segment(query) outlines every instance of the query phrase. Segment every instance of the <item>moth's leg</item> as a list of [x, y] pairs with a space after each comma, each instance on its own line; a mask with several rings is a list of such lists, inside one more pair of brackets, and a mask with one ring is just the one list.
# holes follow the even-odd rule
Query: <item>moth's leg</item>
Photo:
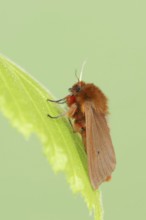
[[52, 119], [56, 119], [66, 116], [66, 112], [59, 115], [55, 116], [51, 116], [49, 113], [47, 116]]
[[77, 105], [75, 103], [71, 105], [67, 113], [68, 119], [74, 133], [76, 132], [75, 128], [70, 119], [71, 117], [72, 119], [77, 109]]
[[[67, 111], [69, 112], [65, 112], [61, 114], [56, 116], [51, 116], [50, 114], [46, 115], [52, 119], [55, 119], [60, 118], [64, 116], [66, 116], [70, 118], [72, 118], [75, 113], [76, 109], [77, 109], [77, 105], [76, 104], [72, 104], [69, 110]], [[63, 103], [58, 103], [61, 104]]]
[[83, 126], [81, 133], [82, 138], [84, 146], [85, 152], [87, 153], [86, 140], [86, 130]]
[[74, 115], [77, 109], [77, 105], [75, 103], [71, 105], [67, 113], [67, 115], [69, 118], [73, 118]]
[[69, 117], [68, 119], [70, 124], [72, 128], [72, 130], [75, 134], [77, 132], [74, 128], [74, 127]]
[[47, 99], [48, 102], [53, 102], [58, 104], [62, 104], [66, 103], [66, 97], [63, 98], [58, 100], [53, 100]]
[[81, 135], [84, 146], [85, 151], [87, 154], [86, 143], [86, 130], [84, 122], [81, 120], [82, 121], [78, 120], [75, 120], [74, 124], [74, 128], [75, 132], [81, 133], [79, 134]]
[[68, 119], [70, 124], [74, 133], [80, 133], [80, 134], [86, 130], [84, 129], [86, 128], [82, 127], [75, 122], [74, 123], [73, 125], [71, 121], [69, 117]]

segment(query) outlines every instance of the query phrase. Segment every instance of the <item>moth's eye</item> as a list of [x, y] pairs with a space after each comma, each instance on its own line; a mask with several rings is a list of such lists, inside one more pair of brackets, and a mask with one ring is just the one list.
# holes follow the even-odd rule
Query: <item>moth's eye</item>
[[76, 92], [80, 92], [81, 91], [81, 87], [77, 86], [79, 87], [76, 87]]

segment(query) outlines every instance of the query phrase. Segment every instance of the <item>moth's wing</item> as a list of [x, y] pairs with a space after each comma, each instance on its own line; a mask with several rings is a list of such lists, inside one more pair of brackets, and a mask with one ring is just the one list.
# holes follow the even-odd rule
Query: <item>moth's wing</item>
[[97, 112], [91, 102], [85, 102], [84, 111], [85, 109], [86, 130], [86, 147], [88, 159], [88, 167], [91, 183], [94, 189], [97, 189], [99, 185], [109, 177], [115, 168], [116, 162], [115, 154], [110, 135], [110, 133], [105, 116], [102, 114]]

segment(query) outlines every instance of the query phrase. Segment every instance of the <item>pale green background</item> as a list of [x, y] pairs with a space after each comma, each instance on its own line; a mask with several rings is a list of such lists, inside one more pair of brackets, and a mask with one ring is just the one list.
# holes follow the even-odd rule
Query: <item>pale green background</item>
[[[74, 74], [76, 68], [80, 69], [83, 60], [87, 58], [87, 62], [83, 77], [86, 82], [93, 82], [101, 88], [109, 98], [110, 112], [111, 112], [110, 121], [111, 133], [117, 156], [117, 167], [111, 182], [102, 185], [103, 202], [105, 215], [105, 220], [134, 220], [146, 218], [146, 162], [146, 121], [145, 119], [146, 107], [146, 6], [145, 1], [139, 0], [124, 0], [120, 1], [114, 0], [99, 1], [91, 0], [37, 0], [39, 1], [31, 0], [4, 0], [0, 2], [0, 51], [32, 74], [38, 80], [48, 88], [58, 98], [64, 97], [67, 93], [67, 89], [76, 81]], [[78, 196], [72, 194], [64, 178], [64, 174], [54, 175], [46, 159], [43, 155], [41, 145], [34, 135], [28, 142], [14, 129], [10, 125], [8, 121], [0, 114], [0, 220], [86, 220], [93, 219], [88, 213], [84, 201]]]

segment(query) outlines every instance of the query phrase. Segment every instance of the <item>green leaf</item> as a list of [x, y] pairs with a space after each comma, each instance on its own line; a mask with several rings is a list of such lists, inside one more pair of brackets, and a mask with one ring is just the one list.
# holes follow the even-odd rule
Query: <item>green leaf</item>
[[87, 165], [87, 157], [80, 137], [72, 132], [72, 129], [66, 118], [59, 119], [57, 120], [53, 120], [47, 117], [47, 114], [56, 115], [66, 110], [53, 103], [49, 103], [45, 100], [48, 98], [53, 99], [49, 92], [35, 80], [23, 70], [18, 67], [13, 63], [4, 57], [0, 56], [0, 109], [7, 118], [11, 121], [12, 125], [18, 129], [25, 137], [28, 137], [31, 133], [35, 133], [40, 139], [44, 147], [44, 152], [50, 163], [54, 171], [63, 171], [70, 186], [73, 192], [80, 192], [85, 200], [90, 212], [94, 212], [95, 220], [102, 220], [102, 210], [101, 203], [100, 194], [99, 190], [95, 191], [93, 190], [88, 176]]

